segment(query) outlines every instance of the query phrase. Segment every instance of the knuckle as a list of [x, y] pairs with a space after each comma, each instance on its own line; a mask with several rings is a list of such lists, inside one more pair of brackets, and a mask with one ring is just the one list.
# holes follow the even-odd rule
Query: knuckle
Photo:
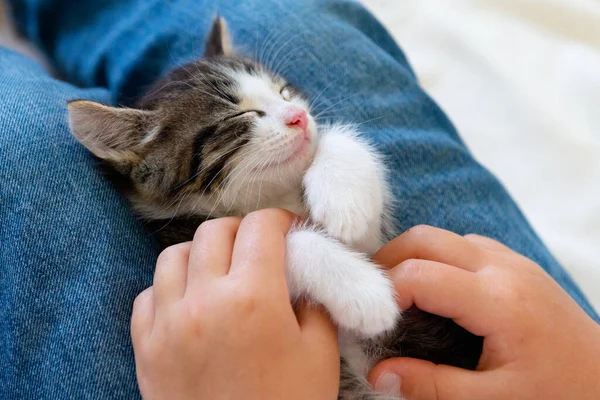
[[137, 315], [135, 316], [142, 314], [146, 309], [142, 306], [147, 302], [152, 299], [151, 294], [147, 294], [145, 290], [144, 292], [140, 293], [134, 300], [132, 308], [132, 315]]
[[426, 252], [428, 247], [431, 243], [432, 237], [433, 237], [439, 234], [439, 229], [432, 226], [426, 225], [418, 225], [405, 232], [405, 239], [406, 245], [412, 249], [413, 255], [417, 258], [421, 258], [421, 254]]
[[249, 307], [253, 308], [256, 303], [257, 303], [258, 299], [256, 294], [251, 291], [247, 290], [240, 290], [231, 298], [233, 305], [237, 308], [244, 308]]
[[285, 215], [289, 213], [289, 212], [281, 209], [270, 208], [266, 209], [263, 209], [251, 212], [244, 219], [253, 223], [261, 223], [265, 221], [271, 220], [278, 219]]
[[196, 230], [194, 237], [194, 241], [201, 240], [206, 236], [213, 234], [217, 231], [227, 230], [231, 227], [238, 227], [241, 220], [241, 218], [237, 217], [225, 217], [221, 218], [208, 220], [202, 223]]
[[202, 238], [217, 229], [222, 222], [221, 221], [217, 219], [212, 219], [214, 220], [209, 220], [202, 223], [200, 225], [196, 230], [195, 234], [194, 235], [194, 241], [202, 240]]
[[404, 261], [397, 267], [403, 279], [416, 279], [421, 275], [423, 266], [421, 261], [417, 259], [409, 259]]
[[521, 291], [519, 289], [520, 285], [518, 281], [511, 277], [506, 275], [501, 276], [494, 276], [493, 282], [488, 282], [487, 286], [489, 295], [491, 300], [496, 303], [506, 305], [520, 302], [522, 295]]
[[162, 265], [169, 264], [181, 256], [185, 250], [187, 246], [182, 243], [172, 246], [168, 247], [161, 252], [158, 257], [157, 262], [157, 269]]
[[260, 210], [254, 211], [248, 214], [245, 218], [247, 221], [258, 222], [268, 218], [271, 214], [273, 210], [267, 209], [264, 209]]
[[202, 304], [196, 304], [192, 302], [181, 301], [170, 308], [169, 314], [164, 316], [155, 324], [155, 328], [152, 333], [152, 338], [155, 343], [177, 342], [181, 342], [187, 338], [194, 337], [198, 338], [205, 335], [205, 331], [206, 321], [209, 314], [206, 309]]
[[246, 317], [256, 313], [264, 302], [264, 295], [257, 291], [256, 291], [246, 289], [237, 291], [230, 299], [231, 305], [236, 315], [244, 316]]
[[207, 310], [203, 307], [202, 303], [196, 302], [186, 302], [179, 310], [176, 315], [176, 323], [179, 331], [187, 331], [191, 330], [198, 335], [201, 330], [200, 328], [203, 324], [204, 319], [207, 314]]
[[264, 229], [268, 222], [273, 220], [273, 210], [264, 209], [262, 210], [254, 211], [246, 215], [243, 220], [243, 223], [246, 228], [251, 227], [249, 230], [259, 236]]
[[522, 255], [518, 254], [512, 258], [511, 263], [513, 270], [524, 271], [527, 273], [527, 277], [538, 279], [541, 275], [545, 275], [545, 272], [543, 268], [535, 262], [528, 258]]
[[437, 230], [438, 229], [434, 227], [429, 225], [421, 224], [408, 229], [405, 234], [409, 237], [415, 239], [415, 240], [424, 237], [431, 235], [431, 233]]
[[141, 292], [141, 293], [137, 295], [133, 302], [132, 313], [134, 314], [138, 314], [140, 311], [140, 307], [143, 303], [145, 300], [145, 292]]

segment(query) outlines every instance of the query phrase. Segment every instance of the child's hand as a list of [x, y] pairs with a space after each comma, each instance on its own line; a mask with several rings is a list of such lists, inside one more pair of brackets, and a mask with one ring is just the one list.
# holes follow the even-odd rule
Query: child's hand
[[192, 243], [184, 243], [165, 250], [159, 258], [152, 287], [141, 293], [135, 301], [131, 325], [138, 380], [142, 395], [147, 399], [303, 399], [336, 399], [339, 385], [339, 356], [335, 329], [324, 312], [302, 306], [295, 315], [289, 300], [284, 271], [285, 251], [285, 236], [295, 218], [289, 213], [278, 210], [265, 210], [248, 215], [242, 222], [235, 217], [206, 222], [198, 230]]
[[535, 263], [493, 240], [475, 235], [459, 236], [443, 230], [427, 227], [417, 227], [400, 236], [380, 250], [374, 259], [379, 263], [390, 266], [397, 265], [391, 272], [402, 308], [406, 309], [414, 304], [421, 309], [442, 316], [451, 318], [472, 333], [485, 337], [483, 352], [477, 371], [468, 371], [414, 359], [393, 359], [382, 362], [371, 371], [369, 380], [378, 390], [398, 394], [398, 389], [408, 400], [460, 400], [529, 399], [533, 400], [600, 399], [600, 327]]

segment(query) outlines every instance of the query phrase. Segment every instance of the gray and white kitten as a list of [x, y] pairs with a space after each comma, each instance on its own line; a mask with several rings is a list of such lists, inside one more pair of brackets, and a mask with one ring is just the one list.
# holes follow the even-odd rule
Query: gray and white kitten
[[310, 112], [308, 102], [298, 90], [256, 62], [233, 53], [223, 19], [216, 19], [208, 39], [204, 57], [175, 69], [152, 88], [134, 108], [115, 108], [88, 101], [69, 102], [70, 125], [76, 138], [107, 165], [116, 182], [132, 202], [134, 209], [155, 231], [164, 245], [191, 240], [196, 229], [205, 219], [226, 216], [243, 216], [255, 210], [272, 207], [288, 209], [309, 222], [293, 229], [287, 236], [287, 278], [292, 302], [305, 297], [323, 305], [340, 328], [340, 350], [342, 357], [342, 379], [339, 397], [345, 400], [381, 398], [370, 391], [365, 378], [371, 367], [382, 359], [398, 355], [419, 357], [474, 369], [482, 343], [449, 321], [412, 309], [401, 316], [391, 283], [383, 270], [368, 259], [386, 240], [390, 194], [381, 157], [350, 125], [317, 126]]

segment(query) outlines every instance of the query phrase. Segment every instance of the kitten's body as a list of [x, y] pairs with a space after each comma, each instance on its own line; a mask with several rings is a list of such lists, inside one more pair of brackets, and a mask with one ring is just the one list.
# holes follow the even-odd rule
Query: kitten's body
[[222, 21], [217, 20], [209, 39], [205, 58], [178, 68], [161, 81], [141, 100], [136, 109], [116, 109], [88, 102], [70, 103], [71, 125], [76, 137], [98, 157], [105, 160], [139, 215], [143, 217], [165, 245], [191, 240], [198, 225], [206, 219], [230, 215], [243, 216], [255, 210], [272, 207], [288, 209], [304, 218], [308, 223], [294, 228], [287, 236], [287, 278], [292, 301], [305, 297], [324, 305], [340, 328], [340, 350], [344, 360], [340, 399], [375, 399], [365, 382], [366, 374], [377, 361], [393, 356], [413, 356], [469, 368], [475, 368], [482, 343], [450, 321], [411, 309], [400, 318], [391, 284], [382, 270], [367, 259], [387, 238], [389, 195], [382, 161], [375, 150], [348, 126], [317, 127], [301, 94], [282, 79], [255, 63], [231, 53]]

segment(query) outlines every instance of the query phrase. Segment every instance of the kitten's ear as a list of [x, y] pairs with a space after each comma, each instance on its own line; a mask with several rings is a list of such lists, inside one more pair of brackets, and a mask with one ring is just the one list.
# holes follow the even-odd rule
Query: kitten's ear
[[133, 109], [111, 107], [90, 101], [80, 100], [69, 102], [68, 106], [70, 127], [76, 139], [95, 155], [99, 158], [118, 163], [126, 161], [135, 157], [134, 149], [142, 145], [149, 139], [144, 140], [150, 130], [152, 112]]
[[228, 30], [224, 19], [218, 16], [214, 20], [212, 26], [211, 31], [206, 42], [204, 57], [213, 57], [221, 55], [231, 55], [232, 51]]

